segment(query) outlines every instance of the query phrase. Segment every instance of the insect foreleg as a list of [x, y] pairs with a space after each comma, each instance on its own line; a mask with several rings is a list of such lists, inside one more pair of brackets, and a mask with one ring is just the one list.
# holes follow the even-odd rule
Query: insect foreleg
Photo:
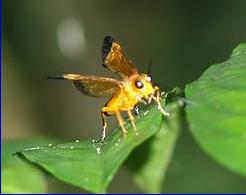
[[149, 98], [148, 99], [148, 104], [150, 104], [151, 103], [154, 96], [154, 94], [151, 94]]
[[158, 106], [158, 108], [163, 115], [168, 116], [169, 116], [169, 113], [164, 110], [161, 105], [160, 100], [160, 91], [158, 87], [155, 87], [156, 94], [156, 98], [155, 95], [153, 98], [156, 102]]

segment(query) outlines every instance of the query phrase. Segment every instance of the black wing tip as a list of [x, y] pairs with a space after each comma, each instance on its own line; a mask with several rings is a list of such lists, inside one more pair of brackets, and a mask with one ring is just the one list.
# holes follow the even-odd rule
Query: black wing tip
[[102, 48], [102, 60], [105, 61], [105, 59], [108, 55], [111, 49], [112, 45], [115, 40], [110, 36], [106, 36], [103, 41]]
[[46, 76], [46, 79], [53, 79], [64, 80], [65, 79], [63, 75], [53, 75], [51, 76]]
[[105, 37], [103, 41], [104, 44], [108, 44], [106, 43], [112, 44], [113, 41], [114, 43], [114, 38], [111, 36], [109, 35]]

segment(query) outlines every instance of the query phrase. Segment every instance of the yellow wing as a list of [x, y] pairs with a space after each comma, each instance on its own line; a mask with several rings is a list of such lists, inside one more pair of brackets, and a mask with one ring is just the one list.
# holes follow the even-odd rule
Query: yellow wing
[[138, 72], [134, 64], [129, 60], [128, 60], [121, 47], [112, 37], [108, 36], [104, 38], [102, 48], [102, 55], [103, 65], [107, 68], [117, 73], [122, 77], [129, 76]]
[[52, 76], [48, 77], [48, 79], [57, 79], [68, 80], [72, 81], [75, 87], [82, 93], [89, 96], [96, 97], [110, 96], [114, 94], [119, 88], [120, 86], [120, 82], [114, 79], [110, 78], [101, 77], [85, 75], [75, 74], [62, 74], [64, 75]]

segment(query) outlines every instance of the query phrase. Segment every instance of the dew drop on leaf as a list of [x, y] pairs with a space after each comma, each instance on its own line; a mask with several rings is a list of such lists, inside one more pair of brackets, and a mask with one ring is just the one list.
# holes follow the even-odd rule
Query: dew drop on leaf
[[149, 110], [148, 110], [144, 112], [144, 116], [146, 116], [148, 114]]
[[101, 148], [99, 147], [96, 148], [98, 154], [102, 153], [101, 152]]

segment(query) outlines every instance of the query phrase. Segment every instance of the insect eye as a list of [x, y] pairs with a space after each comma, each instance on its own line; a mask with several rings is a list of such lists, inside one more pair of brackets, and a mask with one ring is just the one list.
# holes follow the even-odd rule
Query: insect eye
[[140, 81], [136, 81], [135, 84], [136, 87], [140, 89], [141, 88], [143, 88], [143, 83]]

